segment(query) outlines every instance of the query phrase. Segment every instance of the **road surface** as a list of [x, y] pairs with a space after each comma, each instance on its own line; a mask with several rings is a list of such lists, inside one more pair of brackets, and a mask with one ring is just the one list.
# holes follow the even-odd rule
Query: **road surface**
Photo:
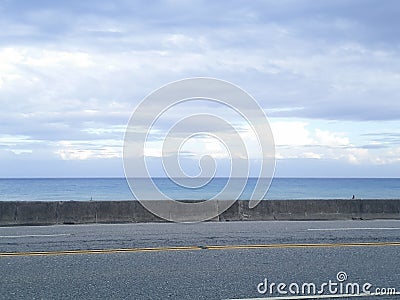
[[340, 299], [400, 299], [400, 295], [370, 296], [361, 289], [365, 286], [367, 293], [400, 292], [400, 221], [376, 221], [264, 222], [213, 222], [194, 224], [176, 224], [168, 223], [150, 224], [66, 225], [58, 226], [0, 227], [0, 299], [251, 299], [263, 297], [267, 299], [329, 299], [357, 292], [361, 297], [349, 297]]

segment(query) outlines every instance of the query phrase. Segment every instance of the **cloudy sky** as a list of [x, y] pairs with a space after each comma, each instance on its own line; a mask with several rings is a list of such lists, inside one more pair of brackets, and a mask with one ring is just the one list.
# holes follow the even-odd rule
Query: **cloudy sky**
[[276, 176], [373, 177], [400, 177], [400, 51], [400, 4], [397, 0], [309, 1], [125, 1], [0, 1], [0, 177], [44, 177], [123, 176], [122, 149], [125, 128], [134, 109], [146, 95], [166, 83], [188, 77], [214, 77], [227, 80], [242, 87], [258, 101], [268, 116], [275, 138], [277, 163]]

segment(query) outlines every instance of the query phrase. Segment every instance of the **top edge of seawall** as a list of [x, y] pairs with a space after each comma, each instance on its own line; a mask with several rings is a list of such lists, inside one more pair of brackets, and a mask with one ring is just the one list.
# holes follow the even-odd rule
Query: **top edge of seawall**
[[[3, 203], [67, 203], [105, 203], [109, 202], [113, 203], [124, 202], [135, 202], [158, 201], [164, 201], [166, 200], [154, 199], [149, 200], [123, 199], [118, 200], [0, 200], [0, 204]], [[354, 198], [356, 199], [348, 198], [309, 198], [305, 199], [291, 198], [286, 199], [264, 199], [260, 202], [267, 202], [290, 201], [296, 201], [300, 202], [311, 201], [400, 201], [400, 198]], [[201, 200], [187, 199], [180, 199], [178, 200], [172, 199], [173, 201], [182, 202], [193, 202], [216, 201], [233, 201], [226, 199], [214, 199], [210, 200], [206, 199]], [[245, 199], [234, 200], [240, 202], [248, 202], [251, 200]]]

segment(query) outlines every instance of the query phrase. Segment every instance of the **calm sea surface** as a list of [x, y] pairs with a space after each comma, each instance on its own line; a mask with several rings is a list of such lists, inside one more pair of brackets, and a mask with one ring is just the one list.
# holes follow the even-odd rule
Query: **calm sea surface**
[[[125, 178], [96, 178], [70, 179], [0, 179], [0, 201], [12, 201], [19, 200], [23, 201], [34, 200], [56, 201], [65, 200], [130, 200], [134, 199]], [[354, 195], [359, 199], [400, 199], [400, 178], [391, 179], [387, 178], [340, 179], [316, 178], [274, 178], [265, 199], [349, 199]], [[227, 178], [215, 178], [207, 186], [197, 189], [187, 189], [178, 187], [168, 179], [158, 178], [154, 181], [162, 191], [175, 200], [190, 199], [209, 199], [217, 194], [227, 182]], [[256, 180], [250, 178], [240, 199], [248, 199]]]

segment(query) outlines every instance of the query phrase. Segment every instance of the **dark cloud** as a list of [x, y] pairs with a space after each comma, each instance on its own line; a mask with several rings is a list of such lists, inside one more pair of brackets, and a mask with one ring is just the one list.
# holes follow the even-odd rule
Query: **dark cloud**
[[388, 145], [376, 144], [369, 144], [367, 145], [362, 145], [357, 147], [357, 148], [368, 149], [386, 149], [390, 147]]
[[[29, 43], [35, 40], [52, 40], [60, 43], [64, 38], [70, 42], [84, 38], [100, 43], [105, 40], [123, 42], [124, 37], [134, 38], [135, 35], [145, 31], [151, 34], [160, 33], [185, 33], [194, 35], [207, 34], [220, 31], [225, 33], [225, 40], [223, 35], [219, 36], [225, 43], [246, 45], [249, 39], [243, 41], [243, 30], [251, 40], [252, 44], [262, 43], [268, 36], [258, 36], [258, 42], [253, 35], [257, 29], [269, 24], [275, 25], [277, 29], [286, 30], [289, 34], [311, 40], [317, 39], [326, 40], [347, 40], [370, 44], [398, 44], [397, 36], [400, 23], [398, 16], [400, 9], [397, 1], [358, 0], [350, 1], [313, 1], [309, 0], [291, 1], [232, 1], [228, 3], [208, 1], [154, 1], [150, 2], [128, 1], [101, 2], [93, 1], [69, 1], [65, 2], [43, 1], [4, 1], [0, 4], [3, 23], [10, 24], [10, 29], [14, 28], [14, 32], [3, 32], [3, 37], [11, 40]], [[25, 35], [17, 31], [24, 27], [29, 29]], [[112, 31], [106, 30], [107, 25], [110, 29], [123, 29]]]
[[400, 133], [394, 133], [382, 132], [380, 133], [373, 133], [363, 134], [363, 136], [367, 137], [372, 141], [382, 143], [389, 145], [400, 145]]

